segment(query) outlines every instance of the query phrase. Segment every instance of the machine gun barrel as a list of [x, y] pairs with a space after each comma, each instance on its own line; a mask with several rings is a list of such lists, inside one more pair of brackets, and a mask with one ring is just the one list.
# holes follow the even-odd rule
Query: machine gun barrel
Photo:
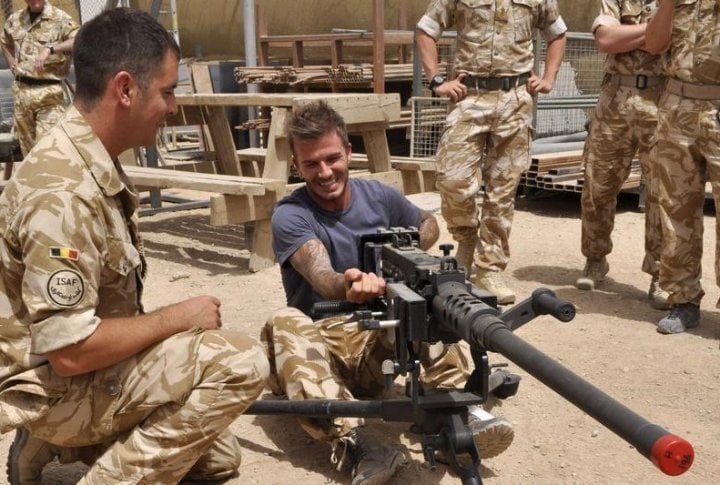
[[[485, 305], [470, 297], [465, 285], [450, 282], [440, 285], [433, 301], [433, 314], [444, 330], [452, 330], [472, 346], [477, 346], [503, 355], [628, 442], [666, 474], [679, 475], [688, 470], [692, 464], [694, 456], [692, 445], [684, 439], [670, 433], [661, 427], [648, 421], [571, 371], [561, 365], [515, 335], [507, 324], [497, 316], [487, 311]], [[554, 302], [548, 293], [544, 291], [542, 298], [544, 307], [562, 309], [561, 301]]]

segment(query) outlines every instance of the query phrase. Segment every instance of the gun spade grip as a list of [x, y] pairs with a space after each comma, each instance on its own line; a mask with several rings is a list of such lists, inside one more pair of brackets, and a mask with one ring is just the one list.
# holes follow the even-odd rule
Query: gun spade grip
[[536, 314], [548, 314], [553, 316], [563, 322], [571, 321], [575, 316], [575, 306], [571, 303], [557, 298], [554, 292], [546, 288], [539, 288], [534, 291], [532, 295], [532, 307]]
[[694, 451], [691, 443], [682, 438], [672, 434], [668, 433], [656, 440], [651, 449], [650, 454], [651, 461], [664, 473], [668, 475], [675, 476], [682, 474], [690, 468], [694, 460]]

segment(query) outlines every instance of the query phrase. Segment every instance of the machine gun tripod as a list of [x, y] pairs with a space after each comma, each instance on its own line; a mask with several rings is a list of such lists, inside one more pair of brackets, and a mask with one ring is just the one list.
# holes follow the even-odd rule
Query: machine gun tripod
[[[450, 253], [452, 246], [444, 244], [442, 258], [431, 256], [417, 247], [417, 233], [413, 231], [395, 230], [361, 238], [361, 270], [381, 274], [388, 281], [385, 298], [374, 308], [355, 309], [347, 322], [363, 330], [394, 329], [396, 360], [384, 364], [387, 382], [392, 382], [397, 375], [409, 376], [407, 398], [360, 401], [317, 400], [299, 401], [257, 401], [247, 410], [248, 414], [294, 414], [315, 417], [379, 417], [386, 421], [410, 422], [422, 438], [424, 457], [434, 466], [435, 451], [442, 451], [452, 469], [465, 484], [481, 484], [479, 472], [480, 457], [467, 423], [467, 406], [483, 404], [491, 392], [502, 398], [516, 393], [519, 378], [503, 370], [491, 372], [486, 351], [500, 353], [627, 441], [666, 474], [678, 475], [690, 468], [695, 454], [689, 442], [646, 420], [514, 335], [513, 331], [539, 315], [549, 314], [565, 322], [572, 320], [576, 312], [572, 304], [558, 300], [551, 290], [539, 288], [527, 299], [503, 313], [497, 309], [495, 298], [470, 284]], [[475, 368], [463, 391], [425, 392], [420, 383], [419, 345], [424, 342], [454, 343], [462, 340], [469, 344]], [[347, 304], [332, 302], [318, 310], [327, 313], [346, 312], [351, 309]]]

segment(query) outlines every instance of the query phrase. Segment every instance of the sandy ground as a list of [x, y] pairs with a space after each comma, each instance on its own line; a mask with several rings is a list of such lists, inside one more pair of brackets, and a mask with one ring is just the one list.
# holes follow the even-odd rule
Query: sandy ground
[[[715, 221], [707, 211], [703, 282], [707, 293], [701, 308], [702, 326], [683, 335], [666, 336], [656, 332], [655, 323], [664, 313], [650, 308], [645, 299], [650, 277], [641, 272], [643, 215], [636, 210], [637, 201], [630, 196], [622, 200], [614, 231], [615, 250], [610, 256], [610, 277], [600, 291], [589, 293], [576, 290], [573, 285], [584, 263], [579, 247], [579, 194], [540, 193], [519, 200], [511, 243], [513, 258], [506, 275], [521, 301], [539, 287], [548, 287], [576, 305], [578, 314], [574, 321], [563, 324], [550, 317], [540, 317], [516, 331], [517, 335], [649, 420], [692, 442], [697, 457], [692, 469], [680, 477], [667, 478], [630, 445], [512, 363], [510, 369], [523, 377], [517, 396], [506, 400], [498, 411], [514, 424], [517, 438], [504, 454], [482, 462], [483, 483], [594, 483], [701, 484], [720, 483], [720, 346], [720, 312], [714, 308], [719, 295], [713, 270]], [[285, 303], [277, 265], [253, 274], [248, 272], [248, 246], [242, 226], [217, 228], [208, 225], [208, 210], [162, 213], [140, 219], [150, 263], [145, 305], [149, 310], [194, 294], [211, 293], [222, 299], [225, 325], [256, 337], [269, 312]], [[243, 463], [236, 478], [229, 484], [316, 484], [349, 483], [348, 477], [331, 466], [328, 445], [311, 441], [290, 416], [242, 416], [231, 427], [244, 448]], [[409, 459], [392, 483], [443, 484], [460, 483], [442, 464], [433, 472], [423, 462], [419, 442], [408, 430], [408, 425], [370, 420], [371, 431], [404, 450]], [[44, 484], [71, 484], [81, 477], [84, 469], [78, 465], [61, 466], [55, 463], [45, 469]], [[439, 197], [431, 192], [410, 197], [420, 206], [439, 213]], [[0, 436], [0, 451], [5, 457], [13, 434]], [[441, 242], [450, 242], [441, 219]], [[491, 354], [491, 363], [508, 361], [498, 354]]]

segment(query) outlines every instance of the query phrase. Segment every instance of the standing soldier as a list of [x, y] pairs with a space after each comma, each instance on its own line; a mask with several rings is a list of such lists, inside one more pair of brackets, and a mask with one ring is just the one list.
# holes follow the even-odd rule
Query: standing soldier
[[[704, 293], [701, 282], [701, 262], [703, 243], [703, 213], [706, 179], [711, 183], [716, 209], [716, 222], [720, 222], [720, 111], [720, 4], [715, 0], [661, 0], [658, 10], [648, 24], [645, 43], [646, 49], [654, 53], [666, 52], [666, 65], [667, 85], [659, 103], [656, 149], [653, 181], [659, 202], [663, 232], [663, 241], [660, 270], [660, 286], [669, 293], [669, 301], [672, 305], [671, 312], [657, 323], [660, 333], [679, 333], [699, 325], [700, 321], [699, 305]], [[717, 224], [715, 261], [716, 283], [720, 285], [720, 224]]]
[[[437, 187], [441, 195], [441, 209], [450, 233], [458, 243], [457, 258], [469, 274], [473, 263], [477, 268], [476, 285], [496, 295], [500, 304], [514, 303], [516, 294], [497, 278], [509, 262], [509, 238], [513, 215], [515, 194], [521, 174], [529, 167], [533, 94], [551, 92], [564, 54], [566, 26], [558, 11], [556, 0], [432, 0], [425, 14], [417, 24], [416, 40], [424, 70], [434, 94], [450, 98], [454, 106], [448, 117], [437, 151]], [[437, 42], [442, 32], [453, 26], [457, 29], [454, 64], [454, 76], [448, 79], [439, 74]], [[543, 77], [533, 73], [533, 30], [539, 28], [548, 45]], [[480, 221], [475, 198], [480, 190], [479, 174], [484, 188]]]
[[67, 13], [51, 5], [44, 0], [26, 0], [27, 7], [13, 13], [6, 21], [0, 40], [5, 60], [15, 77], [13, 86], [14, 106], [14, 122], [15, 134], [19, 141], [23, 156], [27, 155], [37, 139], [59, 120], [65, 109], [65, 92], [61, 84], [68, 75], [71, 63], [71, 53], [78, 26]]
[[587, 259], [583, 274], [575, 283], [580, 290], [593, 290], [603, 280], [609, 269], [606, 257], [612, 250], [611, 233], [613, 229], [617, 196], [629, 174], [634, 156], [638, 154], [645, 185], [645, 255], [641, 269], [652, 276], [648, 296], [651, 306], [658, 309], [668, 309], [667, 294], [659, 288], [659, 264], [662, 240], [660, 219], [656, 196], [652, 188], [652, 162], [650, 152], [657, 123], [657, 105], [664, 82], [661, 58], [644, 50], [645, 32], [648, 20], [657, 8], [657, 0], [602, 0], [600, 14], [595, 20], [592, 28], [599, 50], [608, 54], [605, 68], [606, 72], [598, 102], [591, 118], [584, 154], [584, 180], [582, 196], [582, 253]]

